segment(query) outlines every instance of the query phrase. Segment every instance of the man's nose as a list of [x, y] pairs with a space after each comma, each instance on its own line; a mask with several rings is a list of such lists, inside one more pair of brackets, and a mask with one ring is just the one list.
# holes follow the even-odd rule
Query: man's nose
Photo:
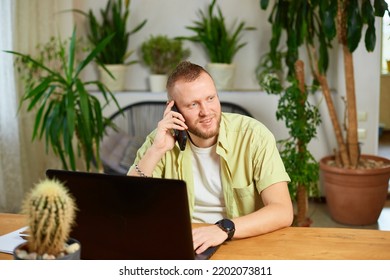
[[209, 106], [207, 104], [203, 103], [201, 104], [200, 105], [200, 115], [203, 116], [208, 115], [209, 111]]

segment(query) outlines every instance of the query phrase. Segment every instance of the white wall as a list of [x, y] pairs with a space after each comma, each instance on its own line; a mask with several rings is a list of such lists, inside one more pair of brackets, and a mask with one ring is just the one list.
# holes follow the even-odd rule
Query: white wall
[[[244, 20], [248, 25], [255, 26], [258, 30], [247, 32], [243, 37], [243, 41], [249, 42], [236, 56], [234, 61], [237, 66], [237, 73], [235, 84], [236, 90], [251, 90], [256, 91], [260, 90], [255, 77], [255, 70], [261, 55], [268, 51], [268, 44], [271, 33], [271, 27], [267, 20], [270, 10], [264, 11], [260, 9], [259, 0], [218, 0], [228, 25], [235, 20]], [[151, 35], [164, 34], [172, 37], [193, 34], [184, 27], [192, 24], [192, 20], [197, 20], [197, 9], [205, 9], [210, 0], [131, 0], [130, 29], [144, 19], [148, 19], [148, 23], [137, 33], [130, 37], [129, 49], [137, 50], [144, 40]], [[354, 54], [355, 66], [357, 102], [358, 110], [369, 113], [367, 122], [359, 123], [359, 127], [367, 129], [367, 138], [363, 140], [362, 153], [377, 154], [379, 105], [380, 49], [378, 42], [376, 50], [368, 55], [362, 44]], [[345, 92], [342, 58], [340, 51], [336, 47], [332, 53], [332, 58], [328, 77], [331, 88], [336, 90], [335, 98], [340, 101]], [[332, 151], [335, 141], [325, 108], [322, 116], [323, 124], [319, 132], [319, 139], [314, 140], [311, 146], [315, 155], [327, 154]], [[127, 90], [142, 91], [148, 88], [147, 80], [148, 74], [147, 69], [140, 65], [133, 65], [128, 69], [126, 86]], [[86, 11], [91, 8], [97, 13], [105, 4], [106, 0], [73, 0], [75, 7]], [[190, 60], [204, 66], [207, 60], [202, 48], [187, 41], [184, 45], [191, 49], [192, 53]], [[262, 103], [257, 105], [260, 111], [266, 108], [273, 108], [273, 97], [264, 97]], [[85, 33], [85, 19], [80, 16], [75, 16], [75, 20], [78, 25], [78, 30]], [[88, 71], [88, 77], [96, 77], [95, 69], [91, 67]], [[380, 28], [378, 28], [377, 39], [380, 43]], [[283, 135], [284, 131], [276, 131], [276, 135]], [[341, 101], [337, 107], [342, 110], [343, 106]]]
[[[146, 19], [148, 20], [147, 24], [137, 33], [130, 37], [129, 50], [138, 50], [143, 41], [151, 35], [163, 34], [171, 37], [187, 35], [194, 35], [184, 27], [192, 24], [192, 20], [198, 20], [197, 13], [198, 9], [205, 10], [210, 1], [206, 0], [133, 0], [131, 2], [130, 29]], [[266, 21], [267, 14], [259, 8], [259, 0], [244, 0], [239, 2], [235, 0], [219, 0], [222, 11], [226, 18], [227, 25], [230, 26], [236, 18], [239, 21], [244, 20], [248, 25], [256, 27], [258, 30], [245, 32], [242, 38], [242, 42], [248, 42], [248, 44], [238, 52], [234, 60], [237, 65], [235, 85], [237, 89], [259, 89], [254, 72], [261, 54], [266, 51], [270, 34], [270, 26]], [[148, 70], [140, 64], [130, 66], [128, 70], [128, 79], [126, 85], [127, 90], [146, 90], [148, 86], [147, 82]], [[190, 59], [193, 62], [204, 66], [207, 61], [206, 55], [201, 47], [191, 42], [184, 42], [185, 46], [191, 49], [192, 53]], [[106, 0], [74, 0], [79, 8], [86, 11], [91, 7], [98, 15], [98, 10], [105, 5]], [[85, 19], [76, 15], [78, 23], [82, 24]]]

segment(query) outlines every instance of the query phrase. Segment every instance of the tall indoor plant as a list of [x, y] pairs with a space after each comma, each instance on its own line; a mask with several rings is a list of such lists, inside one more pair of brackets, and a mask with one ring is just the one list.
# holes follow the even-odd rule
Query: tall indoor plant
[[[216, 6], [216, 0], [214, 0], [207, 6], [207, 13], [206, 13], [199, 9], [199, 20], [194, 21], [192, 26], [187, 26], [186, 28], [194, 32], [196, 35], [184, 37], [177, 37], [180, 39], [187, 40], [201, 44], [206, 52], [208, 59], [210, 63], [206, 67], [215, 80], [218, 89], [233, 89], [234, 73], [235, 68], [233, 62], [234, 57], [240, 49], [244, 47], [247, 43], [245, 42], [240, 42], [243, 31], [253, 30], [256, 28], [246, 26], [244, 21], [239, 22], [239, 25], [235, 24], [230, 28], [226, 26], [225, 19], [219, 6]], [[227, 76], [221, 77], [221, 81], [218, 79], [219, 75], [216, 71], [227, 68]], [[227, 82], [223, 82], [223, 80], [227, 80]], [[215, 12], [215, 8], [218, 10]]]
[[319, 192], [318, 182], [319, 176], [319, 168], [318, 163], [309, 150], [308, 146], [312, 139], [316, 137], [317, 133], [317, 128], [321, 121], [318, 108], [309, 102], [309, 96], [317, 89], [306, 87], [304, 80], [304, 63], [300, 60], [296, 60], [294, 70], [296, 76], [289, 77], [288, 86], [285, 86], [282, 79], [276, 73], [272, 73], [275, 69], [269, 69], [266, 57], [263, 61], [264, 64], [259, 67], [259, 83], [264, 90], [269, 94], [274, 94], [280, 96], [276, 113], [277, 120], [283, 120], [288, 130], [289, 137], [278, 141], [281, 156], [291, 180], [288, 186], [292, 198], [296, 203], [296, 212], [293, 224], [297, 226], [309, 226], [313, 222], [308, 215], [308, 196], [318, 196]]
[[149, 68], [151, 74], [149, 78], [151, 92], [165, 91], [165, 88], [168, 74], [172, 71], [179, 62], [189, 57], [190, 53], [189, 49], [183, 47], [182, 41], [163, 35], [158, 35], [154, 36], [152, 35], [143, 42], [140, 48], [141, 58], [142, 63]]
[[38, 57], [34, 57], [14, 51], [8, 51], [16, 56], [18, 66], [25, 83], [25, 91], [21, 100], [21, 105], [27, 103], [27, 110], [36, 112], [32, 139], [46, 139], [46, 152], [50, 147], [55, 155], [59, 156], [64, 169], [76, 170], [76, 159], [80, 156], [84, 159], [86, 171], [92, 168], [91, 163], [96, 163], [99, 169], [101, 169], [99, 146], [104, 133], [105, 126], [110, 124], [110, 120], [102, 115], [102, 106], [97, 98], [88, 92], [87, 86], [95, 85], [101, 91], [107, 103], [111, 100], [119, 107], [115, 97], [106, 86], [99, 81], [84, 81], [81, 75], [86, 66], [93, 61], [96, 57], [111, 40], [112, 35], [104, 39], [84, 57], [76, 59], [79, 50], [76, 38], [76, 28], [74, 30], [70, 41], [63, 41], [59, 38], [53, 40], [40, 48]]
[[[389, 11], [386, 2], [382, 0], [373, 0], [374, 5], [368, 0], [359, 1], [355, 0], [321, 0], [317, 1], [285, 0], [276, 0], [269, 19], [272, 25], [272, 38], [270, 42], [270, 56], [272, 61], [278, 62], [276, 59], [283, 31], [286, 33], [287, 52], [285, 57], [289, 75], [294, 75], [294, 62], [299, 58], [299, 47], [306, 46], [312, 72], [315, 83], [320, 85], [328, 108], [329, 116], [333, 126], [338, 146], [337, 150], [331, 161], [339, 174], [351, 171], [356, 171], [355, 176], [363, 172], [360, 166], [371, 164], [374, 159], [365, 157], [360, 155], [357, 133], [357, 117], [353, 60], [352, 54], [356, 49], [361, 39], [363, 31], [365, 34], [365, 46], [368, 51], [372, 51], [376, 45], [375, 16], [382, 17]], [[327, 80], [326, 73], [329, 62], [328, 50], [331, 46], [336, 34], [343, 52], [346, 88], [346, 120], [345, 131], [341, 130], [343, 126], [339, 122]], [[390, 174], [387, 167], [381, 167], [385, 175], [382, 184], [381, 193], [387, 195], [387, 185]], [[345, 223], [372, 223], [373, 218], [362, 221], [354, 221], [338, 217], [331, 208], [331, 213], [335, 219]], [[341, 198], [340, 204], [345, 204], [345, 197], [353, 196], [331, 195], [325, 186], [328, 205], [333, 206], [333, 198], [337, 197]], [[360, 206], [341, 211], [351, 213], [355, 217], [364, 217], [356, 208], [366, 209], [361, 202]], [[325, 160], [321, 160], [320, 164], [321, 170], [330, 163], [329, 157]], [[260, 0], [261, 9], [267, 9], [269, 0]], [[382, 207], [385, 200], [383, 194], [381, 200], [374, 202]], [[384, 158], [379, 161], [386, 161]]]
[[[129, 21], [130, 13], [130, 0], [108, 0], [108, 1], [104, 9], [100, 9], [100, 18], [96, 17], [91, 8], [87, 13], [80, 10], [74, 10], [75, 12], [85, 15], [88, 21], [88, 38], [94, 47], [99, 44], [103, 39], [110, 35], [114, 35], [112, 39], [97, 56], [96, 59], [100, 67], [98, 68], [100, 76], [104, 83], [113, 91], [119, 91], [124, 89], [125, 73], [127, 66], [139, 62], [136, 60], [129, 60], [129, 58], [135, 51], [128, 51], [130, 36], [139, 31], [145, 25], [147, 21], [146, 19], [129, 31], [127, 26]], [[106, 75], [108, 69], [109, 76]]]

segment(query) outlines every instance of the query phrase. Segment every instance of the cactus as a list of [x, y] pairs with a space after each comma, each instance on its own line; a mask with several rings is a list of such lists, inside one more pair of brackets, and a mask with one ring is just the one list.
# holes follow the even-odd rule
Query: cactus
[[56, 256], [64, 251], [64, 247], [65, 243], [69, 238], [70, 231], [74, 223], [76, 212], [76, 205], [74, 200], [65, 187], [60, 181], [51, 179], [46, 179], [35, 185], [23, 202], [23, 212], [28, 215], [29, 235], [27, 240], [28, 246], [30, 252], [35, 252], [39, 255], [47, 254]]

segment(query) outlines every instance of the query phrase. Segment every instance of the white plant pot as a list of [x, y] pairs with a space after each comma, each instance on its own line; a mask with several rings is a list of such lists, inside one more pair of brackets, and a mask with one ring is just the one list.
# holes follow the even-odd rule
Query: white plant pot
[[217, 90], [233, 90], [234, 88], [235, 69], [235, 65], [233, 64], [215, 63], [208, 63], [206, 67], [206, 69], [212, 77], [215, 83]]
[[166, 90], [166, 85], [168, 77], [167, 75], [161, 74], [151, 74], [149, 77], [150, 92], [165, 92]]
[[111, 73], [115, 78], [114, 80], [103, 68], [99, 66], [98, 68], [100, 81], [104, 84], [113, 92], [124, 91], [125, 89], [125, 80], [126, 76], [127, 66], [122, 64], [113, 64], [109, 65], [105, 65], [105, 66]]

